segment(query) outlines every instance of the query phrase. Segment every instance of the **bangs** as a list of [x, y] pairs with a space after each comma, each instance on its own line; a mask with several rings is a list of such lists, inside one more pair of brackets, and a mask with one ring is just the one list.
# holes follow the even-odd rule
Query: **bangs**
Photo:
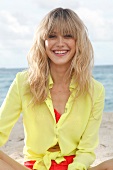
[[77, 35], [77, 30], [76, 25], [72, 18], [67, 11], [63, 11], [57, 12], [57, 10], [55, 14], [54, 12], [54, 16], [52, 13], [48, 20], [45, 27], [44, 34], [43, 33], [44, 37], [48, 37], [51, 34], [55, 32], [57, 32], [63, 36], [64, 35], [68, 34], [72, 35], [72, 37], [76, 39]]

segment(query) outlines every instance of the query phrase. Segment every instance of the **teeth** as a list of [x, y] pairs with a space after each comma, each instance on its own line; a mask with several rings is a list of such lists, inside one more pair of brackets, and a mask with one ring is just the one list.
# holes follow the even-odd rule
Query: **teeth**
[[67, 52], [68, 51], [53, 51], [57, 54], [63, 54]]

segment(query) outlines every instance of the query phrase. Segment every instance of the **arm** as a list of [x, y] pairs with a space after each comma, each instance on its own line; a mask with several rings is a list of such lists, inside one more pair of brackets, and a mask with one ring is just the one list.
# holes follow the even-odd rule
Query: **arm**
[[96, 96], [93, 107], [92, 106], [92, 111], [89, 118], [88, 122], [83, 134], [82, 135], [77, 148], [77, 152], [75, 153], [76, 157], [74, 159], [73, 163], [69, 165], [68, 170], [87, 170], [91, 164], [92, 164], [95, 159], [95, 156], [94, 151], [98, 144], [98, 139], [99, 129], [101, 121], [102, 115], [104, 104], [104, 89], [102, 85], [101, 86], [101, 90], [100, 87], [98, 91], [98, 89], [95, 89], [96, 93]]
[[29, 169], [20, 164], [10, 157], [1, 151], [0, 152], [0, 170], [2, 169], [5, 170], [5, 169], [8, 170], [29, 170]]
[[6, 98], [3, 103], [0, 109], [0, 146], [4, 145], [6, 141], [7, 141], [11, 131], [14, 125], [18, 119], [20, 115], [21, 109], [21, 102], [18, 86], [18, 79], [16, 76], [16, 78], [11, 85], [7, 94]]
[[90, 170], [112, 170], [113, 168], [113, 159], [112, 159], [105, 161], [94, 167], [87, 169]]

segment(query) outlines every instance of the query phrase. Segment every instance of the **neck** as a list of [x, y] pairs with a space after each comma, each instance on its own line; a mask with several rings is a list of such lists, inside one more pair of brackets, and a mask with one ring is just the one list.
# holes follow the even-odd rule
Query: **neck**
[[57, 67], [51, 66], [50, 68], [52, 69], [50, 69], [52, 78], [55, 84], [62, 84], [69, 83], [71, 78], [68, 79], [70, 80], [65, 79], [69, 76], [70, 78], [69, 73], [67, 73], [68, 68], [60, 66], [62, 67], [57, 66], [59, 67]]

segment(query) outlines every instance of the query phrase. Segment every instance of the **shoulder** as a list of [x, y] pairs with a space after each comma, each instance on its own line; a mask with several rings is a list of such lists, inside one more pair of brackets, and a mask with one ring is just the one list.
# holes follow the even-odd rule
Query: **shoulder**
[[28, 78], [28, 71], [26, 70], [22, 71], [17, 73], [15, 78], [15, 82], [19, 89], [23, 89], [25, 86], [25, 88], [29, 87]]
[[92, 79], [92, 87], [93, 91], [92, 89], [94, 97], [99, 98], [97, 97], [102, 96], [103, 99], [105, 96], [105, 89], [102, 83], [93, 78]]
[[19, 72], [17, 73], [15, 79], [15, 83], [16, 87], [21, 95], [23, 96], [25, 94], [29, 92], [29, 87], [30, 89], [29, 85], [28, 76], [28, 70], [23, 70], [25, 71]]
[[92, 82], [95, 89], [98, 90], [104, 89], [104, 87], [102, 83], [93, 78], [92, 77]]
[[21, 82], [26, 81], [28, 80], [28, 71], [26, 70], [19, 72], [16, 74], [16, 80], [19, 81], [23, 81]]

